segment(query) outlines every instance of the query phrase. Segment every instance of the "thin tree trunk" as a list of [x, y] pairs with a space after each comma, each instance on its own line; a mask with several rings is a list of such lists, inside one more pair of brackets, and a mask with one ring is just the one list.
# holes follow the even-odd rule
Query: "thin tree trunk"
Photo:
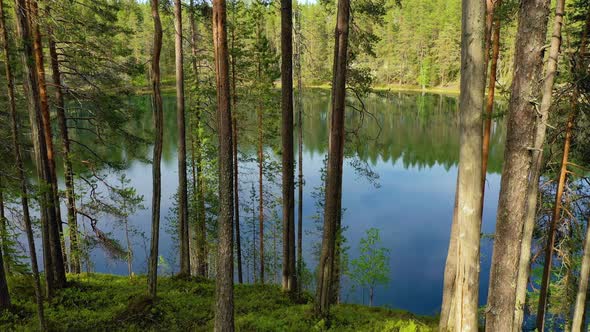
[[544, 266], [540, 291], [537, 315], [537, 329], [544, 332], [545, 322], [545, 315], [549, 293], [549, 285], [550, 281], [553, 256], [553, 251], [555, 243], [555, 235], [561, 216], [562, 199], [567, 177], [567, 168], [572, 132], [575, 116], [575, 110], [569, 117], [567, 124], [566, 133], [561, 164], [560, 171], [552, 216], [550, 223], [550, 227], [547, 236], [547, 242], [545, 248]]
[[[5, 216], [5, 207], [2, 182], [2, 178], [0, 175], [0, 231], [2, 232], [1, 241], [1, 245], [0, 247], [5, 256], [9, 251], [8, 238], [7, 220]], [[10, 266], [9, 257], [4, 258], [2, 263], [4, 270], [6, 274], [11, 274]]]
[[527, 192], [532, 160], [530, 149], [534, 145], [535, 106], [531, 101], [539, 98], [543, 64], [543, 52], [546, 36], [550, 4], [549, 0], [522, 0], [519, 13], [514, 66], [515, 75], [513, 79], [507, 117], [507, 134], [496, 226], [495, 239], [490, 276], [488, 303], [486, 314], [486, 331], [510, 331], [514, 325], [514, 312], [516, 305], [516, 286], [523, 233], [524, 219], [526, 215]]
[[[487, 97], [485, 117], [483, 137], [482, 162], [482, 186], [481, 213], [483, 214], [484, 199], [485, 193], [485, 187], [487, 172], [489, 153], [491, 130], [492, 115], [494, 107], [495, 90], [497, 75], [497, 67], [500, 48], [500, 26], [501, 22], [498, 14], [492, 19], [494, 20], [491, 39], [492, 50], [492, 54], [489, 79]], [[495, 8], [499, 8], [501, 5], [501, 0], [496, 0]], [[486, 25], [489, 18], [490, 17], [486, 17]], [[488, 54], [486, 51], [486, 60]], [[488, 7], [490, 0], [488, 0]]]
[[[232, 120], [233, 165], [234, 175], [234, 204], [235, 226], [236, 252], [237, 258], [238, 280], [239, 284], [243, 283], [242, 264], [241, 242], [240, 223], [239, 213], [240, 211], [239, 197], [238, 154], [238, 135], [236, 107], [237, 103], [236, 78], [235, 58], [232, 56], [231, 66], [232, 70], [232, 108], [233, 106]], [[234, 42], [234, 32], [232, 29], [232, 49]]]
[[282, 118], [281, 134], [282, 142], [282, 195], [283, 217], [283, 290], [293, 292], [297, 290], [297, 277], [296, 273], [294, 207], [294, 155], [293, 110], [293, 44], [292, 31], [293, 27], [292, 16], [292, 0], [281, 0], [281, 90], [282, 96], [281, 100]]
[[460, 109], [461, 144], [457, 185], [456, 235], [460, 235], [456, 245], [456, 267], [457, 271], [454, 297], [451, 310], [454, 316], [449, 316], [450, 323], [447, 328], [454, 331], [477, 331], [478, 321], [479, 255], [481, 216], [482, 142], [482, 118], [484, 102], [485, 78], [485, 7], [482, 2], [474, 1], [463, 1], [462, 38], [462, 59]]
[[159, 0], [151, 0], [151, 11], [154, 23], [153, 46], [153, 50], [151, 62], [151, 81], [153, 97], [154, 122], [155, 132], [153, 154], [152, 177], [153, 184], [152, 199], [152, 209], [151, 240], [148, 273], [148, 285], [149, 295], [154, 299], [157, 294], [158, 251], [159, 241], [160, 209], [161, 197], [161, 165], [163, 137], [163, 117], [162, 100], [160, 88], [160, 57], [162, 45], [162, 27], [159, 14]]
[[[200, 106], [197, 107], [195, 128], [196, 132], [196, 138], [194, 155], [193, 159], [196, 166], [197, 179], [196, 180], [197, 220], [196, 227], [196, 240], [197, 266], [196, 271], [199, 276], [207, 276], [206, 234], [205, 208], [204, 193], [204, 180], [202, 154], [202, 141], [200, 132], [201, 122], [201, 113]], [[197, 60], [197, 28], [194, 13], [196, 9], [193, 0], [190, 1], [191, 14], [191, 41], [192, 65], [195, 76], [195, 83], [198, 90], [199, 84], [199, 70]]]
[[[0, 310], [6, 310], [11, 307], [11, 303], [6, 274], [7, 269], [6, 269], [4, 256], [7, 252], [4, 245], [5, 243], [7, 234], [4, 232], [2, 240], [2, 248], [0, 251]], [[4, 198], [3, 194], [2, 177], [0, 177], [0, 223], [6, 223], [5, 215]], [[3, 14], [1, 19], [4, 20]]]
[[180, 275], [190, 276], [189, 234], [188, 219], [187, 175], [186, 148], [185, 102], [184, 86], [183, 51], [182, 42], [183, 38], [182, 23], [182, 4], [180, 0], [175, 0], [175, 7], [174, 11], [175, 17], [175, 58], [177, 109], [178, 145], [178, 171], [179, 177], [178, 198], [179, 200], [178, 213], [180, 249]]
[[[26, 236], [28, 243], [31, 262], [31, 270], [33, 274], [35, 296], [37, 307], [37, 314], [39, 322], [39, 327], [41, 331], [45, 331], [46, 327], [44, 315], [43, 300], [34, 237], [29, 209], [27, 183], [27, 178], [25, 174], [21, 147], [19, 143], [19, 122], [16, 107], [15, 89], [10, 56], [11, 53], [8, 41], [8, 35], [5, 24], [5, 14], [3, 1], [0, 1], [0, 36], [3, 48], [8, 95], [8, 102], [11, 120], [12, 147], [14, 152], [17, 173], [21, 194], [21, 203]], [[17, 15], [17, 20], [22, 23], [23, 15]], [[15, 2], [15, 9], [21, 8], [18, 2]], [[21, 37], [24, 35], [21, 30]]]
[[303, 168], [303, 101], [301, 59], [302, 46], [301, 33], [301, 9], [297, 6], [295, 23], [296, 39], [295, 45], [296, 47], [296, 54], [295, 61], [297, 80], [297, 99], [298, 121], [298, 212], [297, 255], [297, 277], [299, 294], [301, 294], [302, 288], [303, 264], [302, 244], [303, 232], [303, 189], [304, 185]]
[[[50, 55], [53, 82], [55, 90], [56, 106], [56, 112], [60, 133], [63, 152], [64, 174], [65, 179], [68, 226], [69, 226], [70, 254], [70, 273], [79, 274], [81, 269], [80, 255], [80, 251], [78, 243], [78, 237], [77, 216], [75, 204], [75, 199], [74, 176], [70, 153], [70, 143], [67, 125], [67, 118], [65, 112], [65, 104], [62, 86], [61, 72], [59, 66], [59, 61], [54, 37], [51, 25], [48, 25], [48, 40]], [[49, 8], [46, 9], [49, 17]]]
[[587, 292], [588, 290], [588, 281], [590, 277], [590, 218], [587, 224], [586, 234], [583, 251], [583, 254], [579, 279], [579, 282], [573, 316], [572, 327], [571, 332], [581, 332], [584, 321], [583, 318], [585, 310]]
[[332, 287], [335, 259], [338, 218], [340, 217], [340, 202], [342, 186], [342, 176], [345, 130], [344, 126], [347, 66], [348, 40], [350, 13], [350, 0], [339, 0], [338, 5], [334, 52], [332, 97], [329, 144], [326, 184], [324, 222], [321, 255], [318, 267], [318, 279], [315, 306], [315, 314], [327, 318], [332, 297]]
[[260, 277], [261, 283], [264, 283], [264, 268], [265, 270], [264, 261], [265, 261], [264, 254], [264, 197], [263, 176], [264, 160], [263, 137], [263, 114], [261, 106], [259, 106], [258, 113], [258, 145], [259, 179], [259, 240], [260, 262]]
[[62, 246], [62, 229], [56, 172], [53, 143], [49, 104], [45, 76], [42, 42], [39, 26], [38, 4], [37, 0], [29, 0], [29, 4], [30, 23], [33, 40], [33, 50], [36, 68], [39, 97], [39, 102], [43, 131], [43, 138], [46, 151], [47, 169], [48, 173], [46, 177], [50, 187], [48, 195], [48, 207], [50, 217], [48, 224], [52, 260], [54, 272], [55, 286], [62, 289], [66, 284], [65, 267], [65, 261]]
[[556, 6], [556, 11], [551, 42], [542, 93], [542, 99], [539, 113], [537, 116], [533, 150], [532, 151], [532, 163], [527, 191], [527, 196], [525, 220], [523, 230], [516, 288], [516, 295], [513, 332], [520, 332], [524, 318], [524, 309], [526, 298], [527, 283], [529, 279], [531, 248], [533, 233], [536, 217], [538, 192], [539, 188], [539, 179], [543, 161], [543, 149], [545, 138], [548, 118], [552, 100], [553, 85], [557, 71], [558, 59], [561, 43], [561, 32], [563, 20], [565, 0], [558, 0]]
[[229, 69], [227, 35], [226, 28], [226, 0], [213, 0], [213, 31], [217, 85], [217, 111], [219, 151], [219, 197], [220, 203], [218, 225], [219, 232], [217, 269], [216, 280], [216, 296], [215, 331], [220, 332], [229, 332], [234, 331], [233, 266], [233, 185], [232, 134], [232, 114], [230, 104], [230, 92]]
[[[15, 15], [17, 18], [17, 28], [22, 46], [21, 60], [23, 67], [23, 72], [24, 92], [26, 97], [34, 151], [36, 170], [39, 184], [48, 185], [49, 181], [47, 177], [49, 173], [47, 166], [47, 156], [45, 148], [43, 130], [41, 122], [37, 77], [34, 66], [34, 59], [32, 41], [29, 22], [29, 13], [27, 0], [15, 0]], [[51, 251], [50, 236], [50, 220], [54, 215], [54, 211], [51, 207], [49, 193], [47, 190], [42, 190], [39, 195], [41, 228], [45, 276], [45, 284], [47, 297], [51, 298], [55, 288], [54, 273]]]

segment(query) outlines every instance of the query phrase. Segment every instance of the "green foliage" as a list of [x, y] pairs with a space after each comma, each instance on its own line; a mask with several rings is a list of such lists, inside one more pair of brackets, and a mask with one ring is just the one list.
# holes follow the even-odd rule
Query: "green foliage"
[[[159, 279], [159, 296], [155, 301], [145, 295], [145, 277], [132, 278], [98, 274], [84, 274], [79, 276], [70, 276], [71, 286], [61, 290], [45, 309], [49, 326], [52, 330], [67, 331], [93, 331], [97, 330], [128, 331], [212, 331], [213, 318], [214, 281], [195, 279], [182, 280], [164, 277]], [[431, 318], [418, 317], [405, 312], [351, 305], [338, 305], [333, 308], [333, 318], [330, 329], [313, 318], [311, 304], [296, 304], [277, 286], [249, 285], [236, 285], [235, 290], [236, 331], [434, 331], [436, 322]], [[34, 296], [30, 280], [23, 277], [11, 282], [15, 310], [0, 315], [0, 330], [30, 331], [36, 328]]]
[[387, 284], [390, 280], [389, 251], [387, 248], [379, 247], [380, 241], [379, 230], [375, 228], [371, 228], [366, 231], [366, 236], [360, 240], [359, 257], [354, 259], [350, 262], [350, 270], [348, 274], [353, 282], [360, 287], [367, 287], [372, 289], [379, 285]]

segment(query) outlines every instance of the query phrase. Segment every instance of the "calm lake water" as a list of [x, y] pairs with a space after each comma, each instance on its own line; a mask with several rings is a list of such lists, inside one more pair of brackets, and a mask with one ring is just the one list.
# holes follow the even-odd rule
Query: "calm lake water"
[[[349, 151], [344, 170], [342, 205], [345, 209], [342, 221], [351, 259], [357, 257], [359, 241], [370, 227], [379, 228], [383, 246], [390, 250], [391, 283], [375, 290], [375, 304], [407, 310], [419, 314], [433, 315], [439, 311], [442, 293], [443, 273], [449, 239], [459, 152], [459, 124], [457, 98], [453, 96], [411, 93], [391, 93], [384, 96], [372, 96], [366, 99], [366, 107], [375, 117], [365, 116], [358, 134], [362, 143]], [[317, 214], [312, 190], [321, 184], [320, 172], [327, 149], [327, 113], [329, 106], [329, 91], [310, 91], [305, 94], [304, 143], [303, 164], [305, 177], [303, 218], [304, 222], [304, 256], [309, 267], [315, 267], [313, 248], [318, 239], [313, 216]], [[165, 136], [162, 169], [162, 227], [160, 253], [168, 262], [170, 269], [163, 268], [161, 274], [175, 270], [177, 253], [172, 236], [165, 230], [170, 228], [166, 218], [173, 215], [174, 197], [177, 187], [176, 125], [174, 97], [165, 97]], [[502, 122], [495, 122], [492, 127], [490, 166], [486, 188], [483, 228], [484, 233], [493, 233], [500, 180], [505, 128]], [[132, 215], [129, 222], [149, 238], [151, 187], [151, 165], [142, 160], [133, 160], [124, 172], [138, 192], [144, 196], [144, 204], [147, 208]], [[127, 274], [126, 262], [111, 260], [103, 250], [96, 249], [91, 252], [95, 270], [99, 272]], [[257, 169], [246, 160], [241, 166], [240, 180], [242, 205], [250, 204], [250, 192], [253, 181], [257, 179]], [[483, 239], [482, 244], [480, 302], [485, 303], [491, 254], [491, 241]], [[134, 269], [138, 273], [145, 272], [148, 243], [137, 236], [134, 241], [135, 251]], [[138, 98], [137, 103], [146, 110], [131, 126], [140, 133], [151, 126], [150, 102], [147, 96]], [[111, 231], [116, 238], [123, 240], [122, 230], [113, 226], [116, 222], [110, 216], [103, 216], [100, 222], [103, 228]], [[347, 302], [363, 303], [361, 291], [351, 292], [345, 278], [342, 299]], [[372, 182], [355, 170], [354, 165], [366, 165], [380, 177]], [[347, 116], [347, 129], [357, 128], [361, 123], [361, 116], [351, 111]], [[256, 150], [247, 143], [242, 143], [239, 150], [246, 155]], [[250, 217], [242, 210], [242, 229]], [[144, 149], [147, 159], [152, 148], [147, 145]], [[366, 291], [364, 303], [368, 303]]]

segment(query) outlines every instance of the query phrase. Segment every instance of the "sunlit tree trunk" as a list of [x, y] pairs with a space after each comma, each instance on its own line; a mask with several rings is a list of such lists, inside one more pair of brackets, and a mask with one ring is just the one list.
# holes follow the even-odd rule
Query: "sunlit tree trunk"
[[159, 0], [151, 0], [151, 11], [154, 23], [153, 46], [153, 50], [151, 62], [151, 84], [153, 96], [153, 102], [154, 122], [155, 132], [153, 154], [152, 177], [153, 184], [152, 195], [152, 210], [151, 239], [148, 272], [148, 287], [150, 296], [155, 299], [157, 292], [158, 252], [159, 240], [160, 211], [161, 195], [161, 164], [163, 136], [163, 117], [162, 100], [160, 88], [160, 57], [162, 45], [162, 27], [159, 14]]
[[446, 329], [453, 331], [477, 331], [478, 321], [479, 253], [481, 219], [482, 139], [482, 118], [484, 103], [485, 75], [485, 7], [483, 2], [463, 0], [462, 13], [462, 52], [460, 110], [461, 144], [457, 185], [456, 234], [458, 238], [456, 244], [456, 274], [454, 296]]
[[293, 44], [292, 31], [293, 27], [292, 16], [292, 0], [281, 0], [281, 86], [282, 98], [281, 102], [282, 116], [281, 136], [282, 140], [282, 195], [283, 217], [283, 280], [282, 285], [284, 290], [292, 292], [297, 290], [297, 284], [295, 246], [294, 201], [294, 155], [293, 110]]
[[332, 297], [333, 285], [333, 279], [335, 259], [338, 218], [340, 217], [340, 202], [342, 186], [342, 173], [345, 135], [344, 126], [346, 87], [347, 61], [350, 12], [350, 0], [338, 0], [338, 6], [335, 33], [332, 94], [330, 118], [330, 129], [325, 198], [324, 225], [323, 230], [321, 254], [318, 266], [318, 274], [315, 307], [316, 315], [327, 317], [329, 313], [329, 308]]
[[541, 106], [537, 115], [535, 127], [534, 145], [531, 152], [532, 162], [527, 190], [527, 198], [525, 220], [523, 230], [516, 288], [516, 297], [514, 319], [513, 332], [517, 332], [521, 331], [524, 318], [524, 308], [526, 299], [527, 283], [529, 278], [530, 266], [531, 246], [536, 217], [538, 192], [539, 190], [539, 180], [543, 162], [543, 150], [549, 113], [552, 102], [553, 85], [557, 71], [558, 59], [560, 51], [561, 41], [561, 32], [563, 20], [565, 0], [558, 0], [556, 6], [556, 10], [549, 54], [543, 85]]
[[179, 176], [178, 199], [179, 200], [178, 209], [180, 264], [180, 275], [190, 275], [189, 237], [188, 216], [187, 179], [186, 142], [185, 107], [183, 51], [182, 42], [183, 42], [182, 19], [182, 4], [180, 0], [175, 0], [175, 6], [174, 10], [175, 20], [175, 60], [176, 82], [176, 94], [177, 98], [176, 102], [177, 114], [178, 140], [178, 172]]
[[232, 117], [230, 105], [230, 87], [228, 49], [226, 26], [226, 0], [213, 0], [213, 16], [212, 21], [214, 42], [217, 91], [217, 111], [219, 150], [219, 198], [218, 239], [218, 252], [216, 281], [215, 332], [229, 332], [234, 331], [233, 264], [233, 193], [232, 126]]
[[539, 300], [537, 315], [537, 329], [544, 332], [545, 322], [545, 315], [549, 293], [549, 287], [551, 276], [551, 269], [553, 257], [553, 253], [555, 242], [555, 234], [561, 217], [562, 199], [567, 178], [567, 168], [574, 118], [574, 112], [569, 117], [566, 129], [566, 133], [560, 170], [554, 206], [550, 223], [550, 227], [547, 234], [547, 241], [544, 254], [544, 265]]
[[[56, 107], [56, 112], [59, 128], [62, 146], [64, 169], [64, 173], [66, 192], [66, 202], [69, 231], [70, 251], [70, 272], [76, 274], [80, 273], [81, 268], [80, 255], [80, 249], [78, 243], [78, 237], [77, 216], [75, 202], [74, 176], [70, 153], [70, 145], [69, 134], [67, 126], [67, 118], [65, 112], [65, 105], [60, 68], [56, 44], [51, 25], [48, 25], [48, 42], [49, 48], [53, 82], [55, 91]], [[49, 7], [46, 10], [49, 17]]]
[[[21, 52], [21, 57], [23, 68], [23, 82], [25, 97], [26, 97], [34, 151], [37, 176], [39, 183], [47, 186], [49, 182], [48, 178], [49, 172], [47, 166], [47, 158], [44, 141], [43, 128], [41, 124], [41, 120], [37, 79], [35, 68], [31, 33], [29, 23], [29, 14], [27, 0], [15, 0], [15, 15], [17, 19], [17, 28], [19, 35], [19, 39], [22, 43]], [[51, 219], [54, 215], [54, 210], [50, 204], [49, 190], [42, 190], [39, 195], [42, 242], [43, 250], [45, 277], [46, 296], [51, 297], [55, 288], [53, 262], [52, 261], [49, 224]]]
[[[46, 328], [44, 314], [43, 299], [37, 259], [35, 242], [29, 208], [28, 192], [27, 185], [27, 178], [25, 173], [21, 146], [19, 142], [19, 121], [16, 108], [16, 102], [14, 80], [10, 56], [11, 52], [8, 41], [8, 35], [5, 23], [5, 14], [3, 1], [0, 1], [0, 36], [4, 53], [5, 72], [7, 85], [7, 92], [11, 123], [12, 146], [14, 154], [18, 180], [20, 188], [21, 205], [23, 216], [23, 221], [29, 249], [29, 254], [31, 261], [31, 271], [33, 275], [36, 304], [40, 330], [45, 332]], [[17, 22], [21, 22], [22, 16], [17, 14]], [[15, 2], [15, 8], [20, 8], [18, 2]], [[24, 36], [21, 29], [20, 37]]]
[[[489, 78], [484, 126], [483, 138], [482, 161], [482, 198], [481, 203], [482, 207], [481, 211], [483, 215], [483, 210], [487, 169], [488, 164], [491, 130], [492, 115], [494, 107], [496, 81], [497, 77], [497, 69], [500, 47], [500, 20], [499, 15], [492, 16], [493, 18], [493, 26], [490, 22], [491, 28], [491, 47], [492, 51]], [[491, 0], [488, 0], [488, 12], [486, 16], [486, 28], [490, 19], [489, 8]], [[500, 8], [501, 4], [501, 0], [497, 0], [494, 4], [494, 8]], [[486, 60], [488, 57], [488, 47], [486, 47]], [[493, 14], [495, 9], [491, 9]]]
[[35, 61], [39, 101], [39, 107], [41, 115], [41, 123], [46, 157], [47, 173], [46, 177], [49, 187], [47, 196], [49, 204], [48, 203], [49, 220], [48, 225], [50, 246], [51, 250], [53, 274], [54, 281], [57, 288], [61, 288], [65, 286], [66, 282], [64, 257], [62, 247], [62, 228], [55, 163], [55, 158], [53, 143], [49, 104], [45, 74], [43, 51], [42, 42], [39, 25], [38, 3], [37, 0], [29, 0], [28, 4], [30, 17], [30, 29], [33, 39], [33, 52]]
[[516, 306], [516, 281], [518, 273], [524, 222], [526, 214], [527, 194], [532, 158], [530, 150], [534, 143], [535, 107], [533, 102], [539, 98], [543, 64], [543, 51], [546, 37], [549, 6], [549, 0], [522, 0], [520, 6], [514, 63], [514, 77], [512, 83], [507, 119], [507, 135], [497, 217], [486, 314], [486, 331], [510, 331], [514, 325], [514, 310]]
[[584, 311], [586, 302], [586, 297], [588, 289], [588, 283], [590, 276], [590, 219], [587, 224], [587, 227], [580, 272], [579, 278], [579, 282], [573, 316], [572, 327], [571, 332], [577, 332], [582, 331]]
[[[457, 190], [455, 196], [455, 201], [451, 226], [449, 244], [444, 272], [443, 287], [443, 292], [439, 325], [439, 331], [444, 332], [451, 330], [452, 324], [451, 317], [454, 317], [454, 311], [452, 311], [455, 307], [454, 303], [456, 296], [455, 298], [457, 270], [457, 261], [458, 257], [457, 252], [458, 235], [457, 216], [457, 207], [458, 201]], [[460, 175], [458, 173], [457, 178], [457, 188]]]

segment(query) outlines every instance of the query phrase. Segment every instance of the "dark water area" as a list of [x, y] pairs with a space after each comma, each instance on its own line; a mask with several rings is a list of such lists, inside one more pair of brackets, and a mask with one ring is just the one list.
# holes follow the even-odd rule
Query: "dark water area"
[[[408, 310], [417, 314], [434, 315], [439, 311], [442, 293], [443, 274], [447, 251], [454, 200], [459, 149], [459, 123], [457, 98], [453, 96], [412, 93], [392, 93], [384, 95], [372, 95], [365, 100], [366, 109], [373, 115], [362, 117], [352, 110], [347, 113], [347, 129], [357, 128], [357, 140], [348, 142], [347, 157], [344, 164], [342, 205], [344, 209], [342, 224], [346, 227], [345, 235], [351, 260], [358, 256], [360, 239], [365, 236], [366, 230], [373, 227], [379, 229], [383, 247], [389, 249], [391, 274], [389, 284], [377, 288], [375, 292], [375, 305]], [[321, 185], [321, 169], [327, 152], [329, 92], [321, 90], [306, 92], [304, 99], [304, 131], [303, 164], [305, 181], [303, 205], [304, 240], [303, 250], [306, 263], [312, 270], [316, 264], [313, 248], [319, 240], [314, 217], [317, 213], [312, 190]], [[169, 274], [177, 269], [177, 251], [167, 218], [174, 217], [174, 197], [177, 187], [176, 126], [174, 96], [166, 96], [164, 101], [165, 125], [164, 151], [162, 166], [162, 231], [160, 241], [160, 254], [167, 262], [161, 266], [160, 274]], [[150, 226], [151, 178], [151, 164], [145, 161], [150, 158], [151, 148], [148, 144], [138, 144], [133, 153], [145, 157], [129, 160], [127, 168], [122, 171], [143, 198], [146, 208], [131, 215], [129, 221], [143, 236], [134, 237], [134, 269], [136, 273], [145, 273]], [[493, 233], [499, 188], [505, 132], [504, 124], [500, 119], [492, 124], [491, 149], [483, 218], [483, 233]], [[97, 248], [92, 251], [93, 269], [98, 272], [127, 274], [127, 262], [112, 259], [104, 250]], [[131, 122], [131, 130], [143, 135], [151, 126], [150, 96], [134, 98], [134, 103], [144, 110]], [[240, 166], [240, 180], [242, 205], [249, 204], [250, 189], [257, 177], [258, 171], [252, 161], [245, 161]], [[491, 257], [491, 241], [483, 238], [481, 254], [480, 303], [485, 304]], [[349, 279], [343, 279], [342, 301], [356, 303], [368, 303], [368, 291], [351, 291]], [[124, 238], [124, 232], [113, 217], [102, 215], [99, 224], [121, 242]], [[256, 150], [249, 139], [241, 139], [240, 152], [253, 158]], [[357, 171], [359, 165], [377, 174], [379, 178], [370, 180]], [[241, 220], [242, 225], [250, 218], [244, 209]], [[131, 154], [123, 152], [116, 158], [130, 158]], [[113, 181], [120, 175], [111, 174], [106, 177]], [[278, 186], [268, 186], [280, 196]], [[273, 151], [270, 147], [267, 152], [280, 160]], [[85, 135], [82, 131], [72, 134], [76, 137]]]

